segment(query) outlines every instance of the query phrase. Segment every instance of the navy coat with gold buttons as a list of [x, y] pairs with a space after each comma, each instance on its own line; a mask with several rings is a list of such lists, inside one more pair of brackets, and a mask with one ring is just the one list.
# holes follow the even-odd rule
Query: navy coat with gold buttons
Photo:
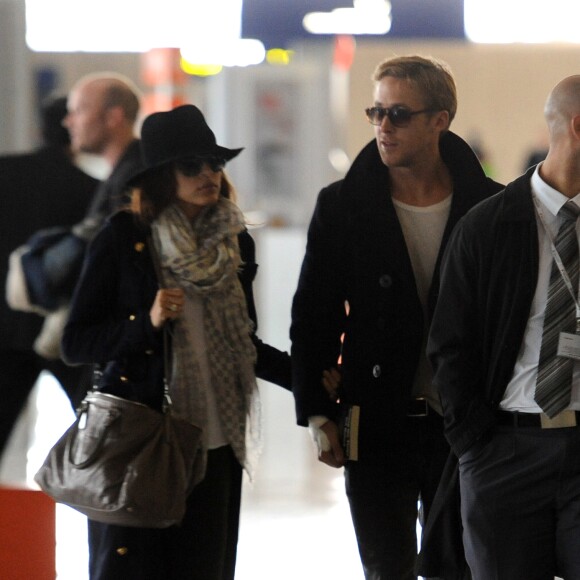
[[[136, 216], [126, 211], [121, 211], [110, 218], [89, 247], [81, 277], [72, 301], [70, 316], [65, 329], [62, 343], [64, 359], [70, 364], [97, 363], [104, 369], [100, 384], [101, 390], [126, 398], [142, 402], [160, 409], [163, 392], [164, 361], [162, 333], [153, 328], [149, 315], [158, 287], [157, 279], [148, 246], [148, 229], [138, 224]], [[259, 377], [290, 389], [290, 364], [288, 354], [263, 343], [254, 335], [258, 356], [256, 372]], [[243, 265], [239, 275], [246, 296], [250, 318], [257, 322], [252, 289], [252, 283], [257, 270], [254, 241], [247, 231], [238, 236]]]

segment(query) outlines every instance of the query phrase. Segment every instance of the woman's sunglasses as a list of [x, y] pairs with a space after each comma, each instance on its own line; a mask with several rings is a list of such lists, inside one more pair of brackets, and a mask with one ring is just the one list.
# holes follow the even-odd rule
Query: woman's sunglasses
[[222, 158], [213, 156], [206, 157], [194, 157], [182, 159], [175, 162], [176, 169], [184, 175], [190, 177], [194, 177], [201, 173], [201, 172], [206, 164], [213, 172], [218, 172], [223, 170], [226, 164], [226, 160]]
[[399, 128], [405, 127], [409, 125], [413, 116], [419, 114], [436, 112], [432, 109], [426, 109], [415, 111], [413, 111], [407, 107], [400, 105], [396, 105], [390, 108], [387, 108], [376, 106], [364, 109], [369, 122], [374, 125], [381, 125], [385, 117], [387, 117], [392, 125]]

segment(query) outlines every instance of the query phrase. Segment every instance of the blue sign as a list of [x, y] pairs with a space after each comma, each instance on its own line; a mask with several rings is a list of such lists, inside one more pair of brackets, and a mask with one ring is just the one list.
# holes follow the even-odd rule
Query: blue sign
[[[321, 38], [306, 31], [303, 26], [303, 19], [306, 14], [312, 12], [330, 12], [336, 8], [353, 8], [353, 0], [244, 0], [242, 14], [242, 38], [257, 38], [262, 41], [266, 48], [287, 48], [299, 40]], [[463, 0], [390, 0], [391, 8], [391, 28], [385, 35], [362, 35], [358, 38], [382, 38], [419, 39], [424, 38], [465, 39]]]

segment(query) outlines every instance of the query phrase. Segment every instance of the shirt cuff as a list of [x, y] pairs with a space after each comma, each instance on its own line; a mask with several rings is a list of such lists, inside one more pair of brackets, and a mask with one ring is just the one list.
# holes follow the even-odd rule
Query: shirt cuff
[[320, 415], [313, 415], [315, 416], [310, 416], [308, 419], [309, 427], [319, 428], [327, 422], [329, 421], [328, 417]]
[[322, 452], [326, 452], [331, 450], [330, 442], [325, 432], [320, 428], [330, 420], [324, 416], [311, 416], [309, 419], [309, 431], [312, 438], [318, 449], [319, 454]]

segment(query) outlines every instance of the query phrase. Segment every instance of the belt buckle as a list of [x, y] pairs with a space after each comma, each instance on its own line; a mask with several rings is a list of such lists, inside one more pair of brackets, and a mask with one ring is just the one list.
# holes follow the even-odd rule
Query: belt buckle
[[560, 428], [577, 427], [576, 411], [572, 410], [564, 410], [554, 417], [550, 418], [544, 413], [540, 413], [541, 427], [543, 429], [549, 429]]
[[429, 411], [428, 406], [427, 399], [423, 397], [418, 398], [414, 399], [410, 402], [414, 405], [413, 406], [421, 404], [421, 408], [417, 411], [413, 410], [413, 411], [407, 413], [407, 417], [423, 417], [428, 416]]

